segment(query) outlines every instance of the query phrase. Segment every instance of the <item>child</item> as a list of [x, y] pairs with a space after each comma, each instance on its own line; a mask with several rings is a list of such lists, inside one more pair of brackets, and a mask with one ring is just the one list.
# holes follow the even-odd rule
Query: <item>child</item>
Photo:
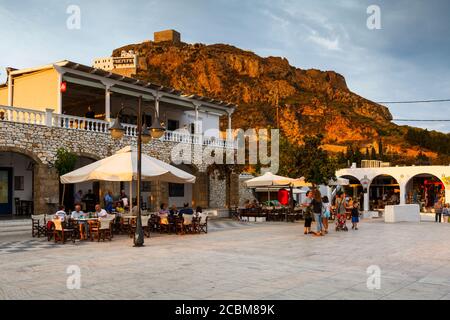
[[446, 203], [443, 209], [442, 215], [443, 214], [444, 223], [448, 223], [450, 214], [449, 204], [447, 203]]
[[357, 202], [354, 202], [353, 205], [353, 207], [351, 211], [352, 221], [352, 229], [357, 230], [358, 230], [357, 225], [359, 222], [359, 213], [358, 206], [359, 206]]

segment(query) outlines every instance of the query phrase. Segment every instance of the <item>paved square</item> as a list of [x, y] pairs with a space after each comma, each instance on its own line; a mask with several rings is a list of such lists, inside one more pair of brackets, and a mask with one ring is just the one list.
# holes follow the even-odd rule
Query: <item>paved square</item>
[[[240, 223], [228, 221], [213, 221], [209, 234], [180, 236], [174, 235], [158, 235], [146, 240], [146, 246], [142, 248], [132, 248], [130, 239], [123, 236], [114, 238], [112, 242], [89, 242], [61, 245], [50, 244], [44, 239], [31, 239], [27, 236], [0, 238], [0, 299], [355, 299], [450, 299], [450, 224], [436, 224], [432, 222], [387, 224], [379, 220], [361, 222], [359, 231], [339, 232], [332, 231], [325, 237], [304, 236], [302, 223]], [[81, 290], [67, 290], [67, 268], [72, 264], [81, 268]], [[367, 267], [377, 265], [381, 271], [381, 287], [377, 290], [368, 290], [367, 285]]]

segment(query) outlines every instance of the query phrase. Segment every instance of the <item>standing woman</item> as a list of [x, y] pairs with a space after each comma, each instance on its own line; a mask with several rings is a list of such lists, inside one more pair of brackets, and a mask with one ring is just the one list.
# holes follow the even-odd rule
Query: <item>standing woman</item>
[[312, 220], [312, 210], [311, 206], [312, 198], [312, 191], [308, 191], [304, 200], [302, 204], [302, 206], [304, 210], [304, 221], [305, 219], [304, 226], [304, 234], [307, 235], [310, 231]]
[[327, 234], [328, 232], [328, 220], [330, 219], [331, 213], [331, 204], [327, 196], [324, 196], [322, 199], [323, 208], [322, 215], [322, 224], [324, 233]]
[[323, 235], [322, 230], [322, 199], [321, 194], [319, 190], [315, 190], [314, 193], [314, 197], [311, 203], [314, 216], [314, 219], [316, 223], [316, 231], [315, 236], [319, 236]]

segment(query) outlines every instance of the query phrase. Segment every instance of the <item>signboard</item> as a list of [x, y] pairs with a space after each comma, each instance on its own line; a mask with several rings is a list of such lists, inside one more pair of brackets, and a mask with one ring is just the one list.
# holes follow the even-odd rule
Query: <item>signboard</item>
[[135, 58], [133, 57], [129, 58], [121, 57], [119, 58], [114, 58], [114, 64], [115, 66], [128, 65], [133, 65], [134, 67], [135, 62]]

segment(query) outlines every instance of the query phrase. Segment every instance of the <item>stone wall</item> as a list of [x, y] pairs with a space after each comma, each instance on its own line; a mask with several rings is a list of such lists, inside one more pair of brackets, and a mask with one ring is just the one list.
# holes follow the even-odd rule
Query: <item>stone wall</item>
[[59, 186], [58, 175], [57, 170], [46, 165], [40, 164], [35, 164], [34, 167], [33, 196], [34, 202], [34, 210], [35, 214], [46, 214], [50, 212], [56, 212], [56, 208], [59, 202]]
[[[34, 195], [36, 211], [46, 211], [54, 208], [58, 201], [45, 199], [51, 197], [56, 198], [59, 192], [58, 185], [58, 177], [53, 165], [56, 159], [56, 151], [62, 147], [78, 155], [96, 159], [104, 158], [127, 146], [136, 144], [136, 138], [126, 137], [118, 141], [112, 139], [109, 134], [61, 128], [0, 121], [0, 152], [14, 152], [26, 155], [33, 159], [36, 165], [35, 172], [35, 191]], [[199, 145], [192, 146], [184, 144], [184, 150], [190, 150], [190, 158], [194, 160], [192, 166], [197, 177], [197, 182], [193, 188], [193, 199], [195, 204], [204, 207], [210, 207], [221, 208], [226, 206], [226, 182], [215, 178], [209, 179], [206, 173], [207, 165], [201, 162], [202, 153], [207, 149]], [[172, 149], [179, 143], [154, 140], [147, 144], [143, 145], [143, 151], [147, 154], [170, 164]], [[155, 203], [168, 202], [168, 183], [155, 184]], [[119, 193], [120, 183], [101, 183], [100, 195], [102, 200], [105, 191], [110, 189], [114, 192]], [[234, 203], [239, 196], [238, 182], [234, 179], [233, 195]]]
[[211, 174], [209, 178], [210, 187], [209, 190], [209, 207], [214, 208], [222, 208], [226, 207], [226, 199], [227, 195], [226, 186], [226, 180], [220, 180], [217, 175], [218, 174]]
[[246, 181], [254, 177], [250, 176], [240, 176], [239, 181], [239, 201], [240, 201], [239, 205], [243, 205], [247, 199], [248, 200], [251, 202], [256, 199], [253, 194], [252, 190], [246, 187], [245, 182]]

